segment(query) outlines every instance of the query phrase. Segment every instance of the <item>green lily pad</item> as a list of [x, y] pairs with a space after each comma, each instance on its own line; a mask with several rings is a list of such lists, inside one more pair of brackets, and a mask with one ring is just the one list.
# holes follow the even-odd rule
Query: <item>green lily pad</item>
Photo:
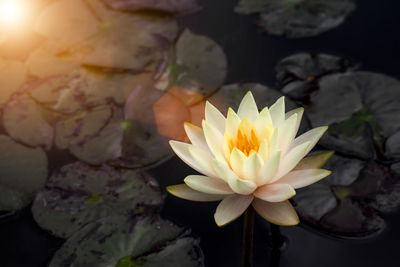
[[52, 267], [68, 267], [89, 266], [108, 267], [115, 266], [120, 267], [131, 266], [184, 266], [191, 267], [204, 266], [201, 250], [198, 245], [198, 240], [188, 236], [186, 230], [166, 221], [162, 220], [156, 216], [148, 216], [131, 218], [126, 216], [112, 216], [89, 224], [71, 236], [61, 248], [55, 254], [49, 266]]
[[65, 166], [51, 176], [47, 184], [46, 188], [37, 193], [35, 200], [32, 207], [32, 212], [35, 220], [42, 228], [47, 230], [58, 237], [67, 238], [86, 224], [114, 214], [139, 214], [151, 209], [158, 208], [163, 202], [163, 198], [155, 180], [144, 174], [138, 171], [126, 170], [118, 170], [109, 166], [103, 165], [99, 167], [92, 167], [81, 162], [77, 162]]
[[332, 171], [332, 175], [317, 183], [305, 188], [298, 190], [297, 195], [293, 198], [296, 204], [296, 208], [300, 215], [303, 221], [320, 230], [342, 237], [369, 237], [379, 233], [385, 228], [386, 224], [382, 216], [382, 214], [395, 212], [400, 206], [400, 180], [386, 167], [373, 161], [364, 161], [335, 155], [328, 162], [324, 168], [328, 169]]
[[36, 103], [32, 98], [25, 94], [20, 95], [18, 94], [13, 96], [11, 100], [7, 104], [4, 109], [3, 118], [3, 125], [9, 135], [17, 141], [33, 147], [40, 146], [50, 149], [52, 145], [54, 132], [53, 133], [53, 128], [45, 119], [46, 110]]
[[186, 29], [179, 38], [176, 44], [176, 65], [171, 66], [171, 73], [175, 78], [175, 84], [181, 87], [198, 91], [205, 96], [209, 96], [213, 92], [222, 85], [227, 74], [227, 67], [228, 65], [226, 55], [220, 46], [214, 41], [205, 36], [192, 33], [190, 30]]
[[310, 94], [311, 94], [318, 89], [318, 80], [327, 75], [346, 72], [354, 70], [358, 67], [358, 65], [345, 58], [327, 54], [311, 53], [299, 53], [287, 57], [281, 60], [276, 67], [277, 77], [281, 87], [282, 92], [294, 99], [304, 101], [309, 101]]
[[318, 90], [311, 97], [305, 113], [308, 117], [313, 127], [329, 124], [330, 128], [327, 135], [322, 138], [321, 144], [330, 149], [334, 149], [343, 153], [367, 159], [373, 157], [375, 151], [381, 155], [385, 154], [384, 141], [396, 133], [400, 130], [400, 122], [399, 118], [400, 110], [400, 82], [390, 77], [380, 74], [368, 72], [352, 72], [350, 73], [327, 75], [318, 81]]
[[343, 23], [346, 18], [355, 8], [355, 4], [349, 0], [322, 1], [318, 0], [240, 0], [234, 11], [240, 14], [251, 14], [255, 13], [259, 14], [258, 25], [262, 27], [268, 34], [283, 36], [289, 38], [296, 38], [314, 36], [334, 28]]
[[116, 10], [125, 11], [157, 10], [160, 11], [174, 13], [181, 15], [183, 14], [192, 13], [200, 10], [200, 6], [198, 5], [196, 0], [150, 0], [152, 1], [144, 0], [103, 0], [108, 6]]
[[27, 76], [26, 69], [25, 65], [21, 62], [9, 60], [0, 59], [0, 108], [9, 100], [10, 96], [18, 90], [23, 84]]
[[40, 148], [29, 148], [15, 142], [9, 137], [4, 135], [0, 135], [0, 211], [9, 211], [21, 209], [30, 203], [34, 197], [35, 192], [44, 186], [47, 178], [47, 158], [45, 152]]

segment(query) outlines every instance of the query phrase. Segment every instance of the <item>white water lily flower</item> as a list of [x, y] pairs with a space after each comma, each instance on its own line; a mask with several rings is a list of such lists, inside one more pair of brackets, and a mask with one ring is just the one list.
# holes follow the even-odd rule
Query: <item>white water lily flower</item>
[[300, 107], [285, 114], [284, 96], [277, 100], [270, 108], [266, 107], [259, 112], [252, 94], [248, 92], [242, 100], [237, 113], [230, 108], [226, 118], [211, 104], [207, 102], [202, 128], [186, 123], [185, 130], [192, 144], [175, 141], [170, 141], [170, 145], [174, 151], [184, 162], [203, 175], [189, 175], [184, 180], [185, 184], [181, 184], [167, 187], [168, 191], [177, 197], [194, 201], [221, 201], [216, 210], [214, 217], [218, 226], [223, 226], [239, 217], [250, 205], [266, 220], [277, 225], [295, 225], [299, 223], [299, 219], [294, 209], [288, 200], [296, 194], [295, 189], [307, 186], [320, 180], [330, 174], [328, 170], [320, 169], [333, 153], [328, 152], [304, 158], [315, 145], [327, 129], [327, 127], [318, 127], [296, 137], [304, 110]]

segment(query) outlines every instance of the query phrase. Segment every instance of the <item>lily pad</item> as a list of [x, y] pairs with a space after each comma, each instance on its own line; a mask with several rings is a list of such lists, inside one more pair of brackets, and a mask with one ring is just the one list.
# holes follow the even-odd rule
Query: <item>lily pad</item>
[[179, 38], [176, 44], [176, 65], [171, 66], [171, 75], [175, 76], [175, 84], [180, 87], [188, 89], [196, 90], [205, 96], [208, 96], [223, 84], [227, 74], [227, 58], [222, 48], [214, 41], [205, 36], [192, 33], [190, 30], [186, 29]]
[[47, 158], [45, 152], [40, 148], [29, 148], [15, 142], [9, 137], [4, 135], [0, 135], [0, 211], [9, 211], [21, 209], [30, 203], [34, 197], [35, 192], [44, 186], [47, 178]]
[[0, 108], [9, 100], [10, 96], [18, 90], [23, 84], [27, 76], [27, 73], [25, 65], [22, 62], [9, 60], [0, 59]]
[[188, 236], [184, 229], [176, 226], [155, 216], [153, 217], [148, 216], [131, 218], [123, 216], [113, 216], [89, 224], [81, 230], [70, 237], [64, 245], [55, 254], [49, 266], [52, 267], [67, 267], [90, 266], [107, 267], [116, 266], [120, 267], [125, 266], [162, 266], [160, 265], [172, 266], [199, 267], [204, 265], [201, 251], [198, 244], [198, 240]]
[[334, 28], [343, 23], [355, 8], [355, 4], [350, 0], [334, 0], [329, 1], [311, 0], [240, 0], [235, 10], [238, 14], [251, 14], [255, 13], [259, 14], [258, 24], [269, 34], [283, 36], [289, 38], [296, 38], [314, 36]]
[[[122, 112], [119, 108], [115, 108], [111, 117], [106, 125], [96, 134], [91, 136], [87, 136], [80, 142], [69, 144], [69, 149], [71, 153], [81, 160], [90, 164], [98, 165], [108, 161], [114, 160], [118, 158], [122, 155], [122, 144], [124, 133], [123, 125], [120, 124], [123, 122]], [[91, 122], [97, 126], [99, 126], [98, 122]], [[88, 128], [89, 132], [94, 129]], [[100, 124], [102, 119], [101, 118], [99, 122]], [[88, 125], [89, 128], [92, 125]]]
[[324, 168], [332, 170], [332, 175], [321, 181], [308, 187], [298, 190], [297, 195], [293, 198], [296, 204], [296, 208], [304, 221], [320, 230], [342, 237], [368, 237], [381, 232], [386, 225], [381, 213], [390, 213], [396, 211], [400, 206], [400, 180], [391, 173], [389, 169], [373, 161], [365, 161], [339, 156], [333, 156]]
[[44, 116], [46, 111], [30, 97], [25, 94], [18, 94], [13, 96], [11, 100], [7, 104], [4, 109], [3, 118], [3, 124], [8, 134], [17, 141], [33, 147], [40, 146], [50, 149], [52, 145], [54, 136], [53, 127], [46, 121]]
[[318, 80], [324, 76], [336, 73], [342, 73], [354, 70], [358, 68], [358, 64], [355, 63], [346, 58], [336, 56], [327, 54], [311, 53], [299, 53], [287, 57], [281, 60], [276, 67], [277, 77], [281, 87], [282, 92], [294, 99], [304, 101], [308, 101], [311, 94], [318, 89]]
[[77, 162], [65, 166], [51, 176], [47, 184], [46, 189], [41, 190], [36, 196], [32, 209], [33, 216], [37, 223], [42, 227], [58, 237], [67, 238], [86, 224], [114, 214], [139, 214], [151, 209], [158, 208], [163, 202], [163, 198], [155, 180], [144, 174], [138, 171], [126, 170], [118, 170], [105, 165], [98, 167], [92, 167], [81, 162]]
[[135, 0], [103, 0], [108, 6], [116, 10], [127, 11], [137, 11], [156, 10], [166, 12], [175, 13], [180, 15], [183, 14], [192, 13], [200, 10], [200, 6], [198, 5], [196, 0]]
[[318, 82], [318, 86], [319, 90], [311, 97], [311, 104], [306, 108], [306, 113], [310, 120], [313, 127], [324, 125], [331, 125], [330, 129], [325, 137], [320, 141], [324, 146], [338, 150], [344, 153], [370, 159], [373, 155], [372, 143], [380, 154], [384, 154], [384, 140], [393, 135], [400, 130], [400, 122], [399, 118], [400, 110], [400, 81], [381, 74], [366, 72], [352, 72], [354, 73], [336, 74], [326, 76]]

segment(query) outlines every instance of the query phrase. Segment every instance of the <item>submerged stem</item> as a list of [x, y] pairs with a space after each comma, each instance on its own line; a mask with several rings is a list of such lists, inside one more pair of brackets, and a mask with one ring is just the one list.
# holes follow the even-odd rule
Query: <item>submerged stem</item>
[[280, 232], [280, 228], [278, 225], [272, 224], [270, 225], [271, 233], [271, 245], [272, 249], [271, 251], [270, 266], [273, 267], [279, 267], [280, 263], [281, 249], [283, 242], [283, 238]]
[[251, 204], [246, 211], [244, 217], [243, 235], [242, 262], [242, 266], [245, 267], [252, 267], [253, 265], [253, 255], [254, 233], [254, 217], [255, 211]]

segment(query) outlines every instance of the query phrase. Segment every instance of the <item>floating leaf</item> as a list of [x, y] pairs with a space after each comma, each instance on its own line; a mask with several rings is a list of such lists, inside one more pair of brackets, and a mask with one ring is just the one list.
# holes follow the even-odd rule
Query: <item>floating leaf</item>
[[123, 216], [113, 216], [89, 224], [81, 230], [70, 237], [67, 241], [55, 254], [49, 266], [56, 267], [97, 266], [99, 267], [118, 266], [158, 266], [164, 264], [167, 266], [184, 266], [191, 267], [204, 266], [201, 251], [198, 244], [198, 240], [187, 236], [184, 230], [172, 224], [157, 217], [134, 217], [133, 219]]
[[9, 60], [0, 59], [0, 107], [2, 107], [14, 92], [16, 92], [22, 85], [27, 77], [25, 65], [21, 62]]
[[176, 76], [175, 80], [176, 85], [183, 88], [196, 90], [205, 96], [209, 96], [217, 88], [222, 85], [227, 74], [227, 59], [221, 47], [215, 42], [205, 36], [194, 34], [190, 30], [186, 29], [179, 38], [176, 44], [176, 66], [171, 66], [173, 69], [172, 74]]
[[324, 76], [336, 73], [342, 73], [356, 69], [358, 65], [345, 58], [326, 54], [310, 53], [299, 53], [287, 57], [281, 60], [276, 67], [277, 78], [282, 87], [281, 91], [293, 99], [307, 101], [309, 98], [311, 93], [318, 89], [318, 80]]
[[156, 10], [180, 14], [185, 14], [194, 12], [199, 11], [200, 7], [195, 0], [149, 0], [103, 0], [107, 5], [114, 9], [124, 11]]
[[140, 214], [150, 208], [156, 208], [162, 204], [163, 199], [161, 194], [154, 179], [138, 171], [126, 170], [117, 170], [111, 167], [104, 165], [97, 167], [92, 167], [81, 162], [77, 162], [65, 166], [51, 176], [47, 184], [46, 189], [41, 190], [36, 196], [32, 209], [33, 216], [39, 225], [53, 234], [59, 237], [65, 238], [70, 236], [86, 224], [114, 214]]
[[44, 118], [46, 111], [30, 97], [24, 94], [25, 95], [14, 95], [12, 99], [7, 104], [4, 109], [3, 120], [3, 124], [8, 134], [17, 141], [32, 146], [43, 146], [47, 149], [51, 148], [53, 141], [53, 128]]
[[329, 1], [311, 0], [240, 0], [235, 10], [238, 14], [249, 14], [260, 13], [258, 24], [269, 34], [284, 36], [290, 38], [294, 38], [314, 36], [334, 28], [343, 23], [346, 18], [355, 8], [355, 4], [349, 0], [334, 0]]
[[32, 149], [16, 143], [8, 137], [0, 134], [0, 211], [8, 211], [21, 209], [30, 203], [33, 198], [36, 191], [44, 186], [47, 176], [47, 158], [45, 152], [40, 148]]

